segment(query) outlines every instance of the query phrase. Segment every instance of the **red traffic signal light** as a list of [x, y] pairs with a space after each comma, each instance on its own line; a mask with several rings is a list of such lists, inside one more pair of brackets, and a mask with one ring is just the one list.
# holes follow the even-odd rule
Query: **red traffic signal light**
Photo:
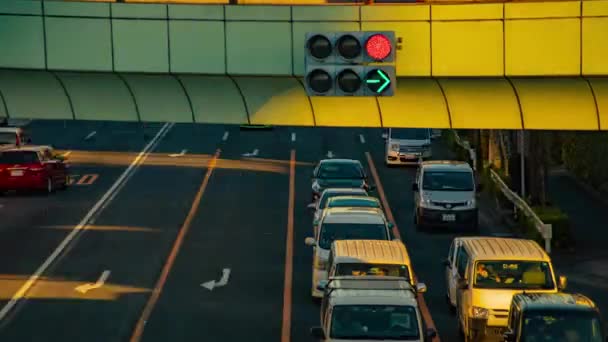
[[368, 56], [374, 60], [379, 61], [383, 60], [391, 54], [392, 50], [392, 45], [391, 41], [388, 37], [383, 34], [374, 34], [368, 38], [365, 44], [365, 49]]

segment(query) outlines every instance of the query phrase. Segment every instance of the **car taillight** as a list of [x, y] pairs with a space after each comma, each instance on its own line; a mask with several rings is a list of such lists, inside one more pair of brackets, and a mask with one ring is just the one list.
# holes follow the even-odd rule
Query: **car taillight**
[[37, 166], [33, 167], [29, 167], [28, 170], [32, 172], [41, 172], [45, 169], [44, 168]]

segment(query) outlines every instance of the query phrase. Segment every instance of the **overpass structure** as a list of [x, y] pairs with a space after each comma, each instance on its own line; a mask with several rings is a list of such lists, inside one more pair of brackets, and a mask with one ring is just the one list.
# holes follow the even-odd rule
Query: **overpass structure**
[[[568, 1], [533, 3], [423, 4], [360, 6], [266, 6], [93, 3], [12, 0], [0, 2], [0, 39], [3, 43], [3, 52], [0, 56], [0, 117], [21, 118], [188, 122], [207, 123], [324, 126], [601, 130], [608, 129], [608, 47], [605, 42], [608, 25], [608, 0]], [[394, 97], [370, 98], [307, 97], [302, 86], [304, 33], [319, 30], [393, 30], [402, 40], [402, 49], [397, 52], [398, 89]]]

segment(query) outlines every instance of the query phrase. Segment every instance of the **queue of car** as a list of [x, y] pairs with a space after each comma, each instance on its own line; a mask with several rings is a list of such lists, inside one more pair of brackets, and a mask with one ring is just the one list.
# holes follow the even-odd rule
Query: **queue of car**
[[[413, 270], [406, 245], [393, 234], [394, 223], [388, 221], [379, 200], [369, 194], [373, 188], [360, 161], [343, 159], [327, 159], [319, 162], [312, 174], [312, 203], [309, 207], [313, 213], [312, 234], [304, 242], [313, 248], [313, 273], [311, 281], [311, 296], [321, 300], [320, 326], [311, 328], [311, 335], [321, 341], [364, 341], [387, 340], [432, 341], [438, 332], [426, 327], [418, 303], [419, 294], [427, 291], [426, 285], [418, 281]], [[555, 273], [551, 258], [536, 241], [509, 237], [485, 236], [462, 236], [454, 238], [444, 261], [447, 303], [456, 320], [462, 340], [466, 342], [489, 341], [522, 342], [534, 341], [601, 342], [608, 341], [599, 310], [592, 300], [581, 294], [565, 293], [568, 278]], [[478, 230], [478, 210], [475, 193], [480, 190], [473, 170], [467, 163], [454, 161], [420, 161], [413, 187], [415, 201], [414, 224], [418, 227], [445, 228], [455, 226], [471, 231]]]
[[322, 341], [383, 340], [431, 341], [437, 333], [433, 330], [426, 328], [418, 303], [418, 294], [426, 292], [426, 285], [418, 281], [414, 274], [408, 252], [404, 243], [395, 236], [393, 223], [388, 221], [379, 199], [369, 195], [374, 188], [369, 182], [368, 177], [360, 161], [345, 159], [326, 159], [319, 162], [312, 174], [312, 202], [308, 207], [313, 213], [311, 236], [305, 239], [305, 244], [313, 248], [313, 269], [311, 283], [311, 296], [315, 299], [321, 299], [320, 326], [311, 328], [312, 336]]
[[31, 139], [24, 129], [19, 127], [0, 127], [0, 194], [9, 191], [34, 190], [49, 193], [59, 190], [66, 189], [69, 184], [69, 167], [64, 157], [57, 154], [51, 146], [39, 145], [31, 145]]

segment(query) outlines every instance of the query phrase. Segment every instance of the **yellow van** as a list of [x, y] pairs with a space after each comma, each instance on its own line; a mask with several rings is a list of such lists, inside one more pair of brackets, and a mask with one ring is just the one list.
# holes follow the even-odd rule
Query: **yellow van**
[[[333, 242], [330, 252], [328, 262], [328, 275], [330, 279], [336, 279], [341, 277], [364, 276], [380, 276], [399, 277], [406, 280], [419, 292], [425, 292], [426, 288], [425, 284], [417, 282], [413, 273], [409, 254], [404, 244], [400, 241], [366, 240], [337, 240]], [[319, 289], [322, 290], [328, 281], [324, 281], [319, 284]]]
[[450, 285], [456, 287], [456, 311], [460, 330], [464, 336], [465, 342], [489, 339], [501, 339], [508, 325], [509, 309], [514, 295], [520, 293], [556, 293], [566, 288], [566, 278], [562, 276], [556, 278], [551, 260], [545, 251], [534, 240], [490, 237], [471, 237], [467, 238], [456, 238], [450, 250], [456, 254], [452, 264], [446, 261], [446, 267], [453, 268], [452, 279], [448, 279], [448, 292]]

